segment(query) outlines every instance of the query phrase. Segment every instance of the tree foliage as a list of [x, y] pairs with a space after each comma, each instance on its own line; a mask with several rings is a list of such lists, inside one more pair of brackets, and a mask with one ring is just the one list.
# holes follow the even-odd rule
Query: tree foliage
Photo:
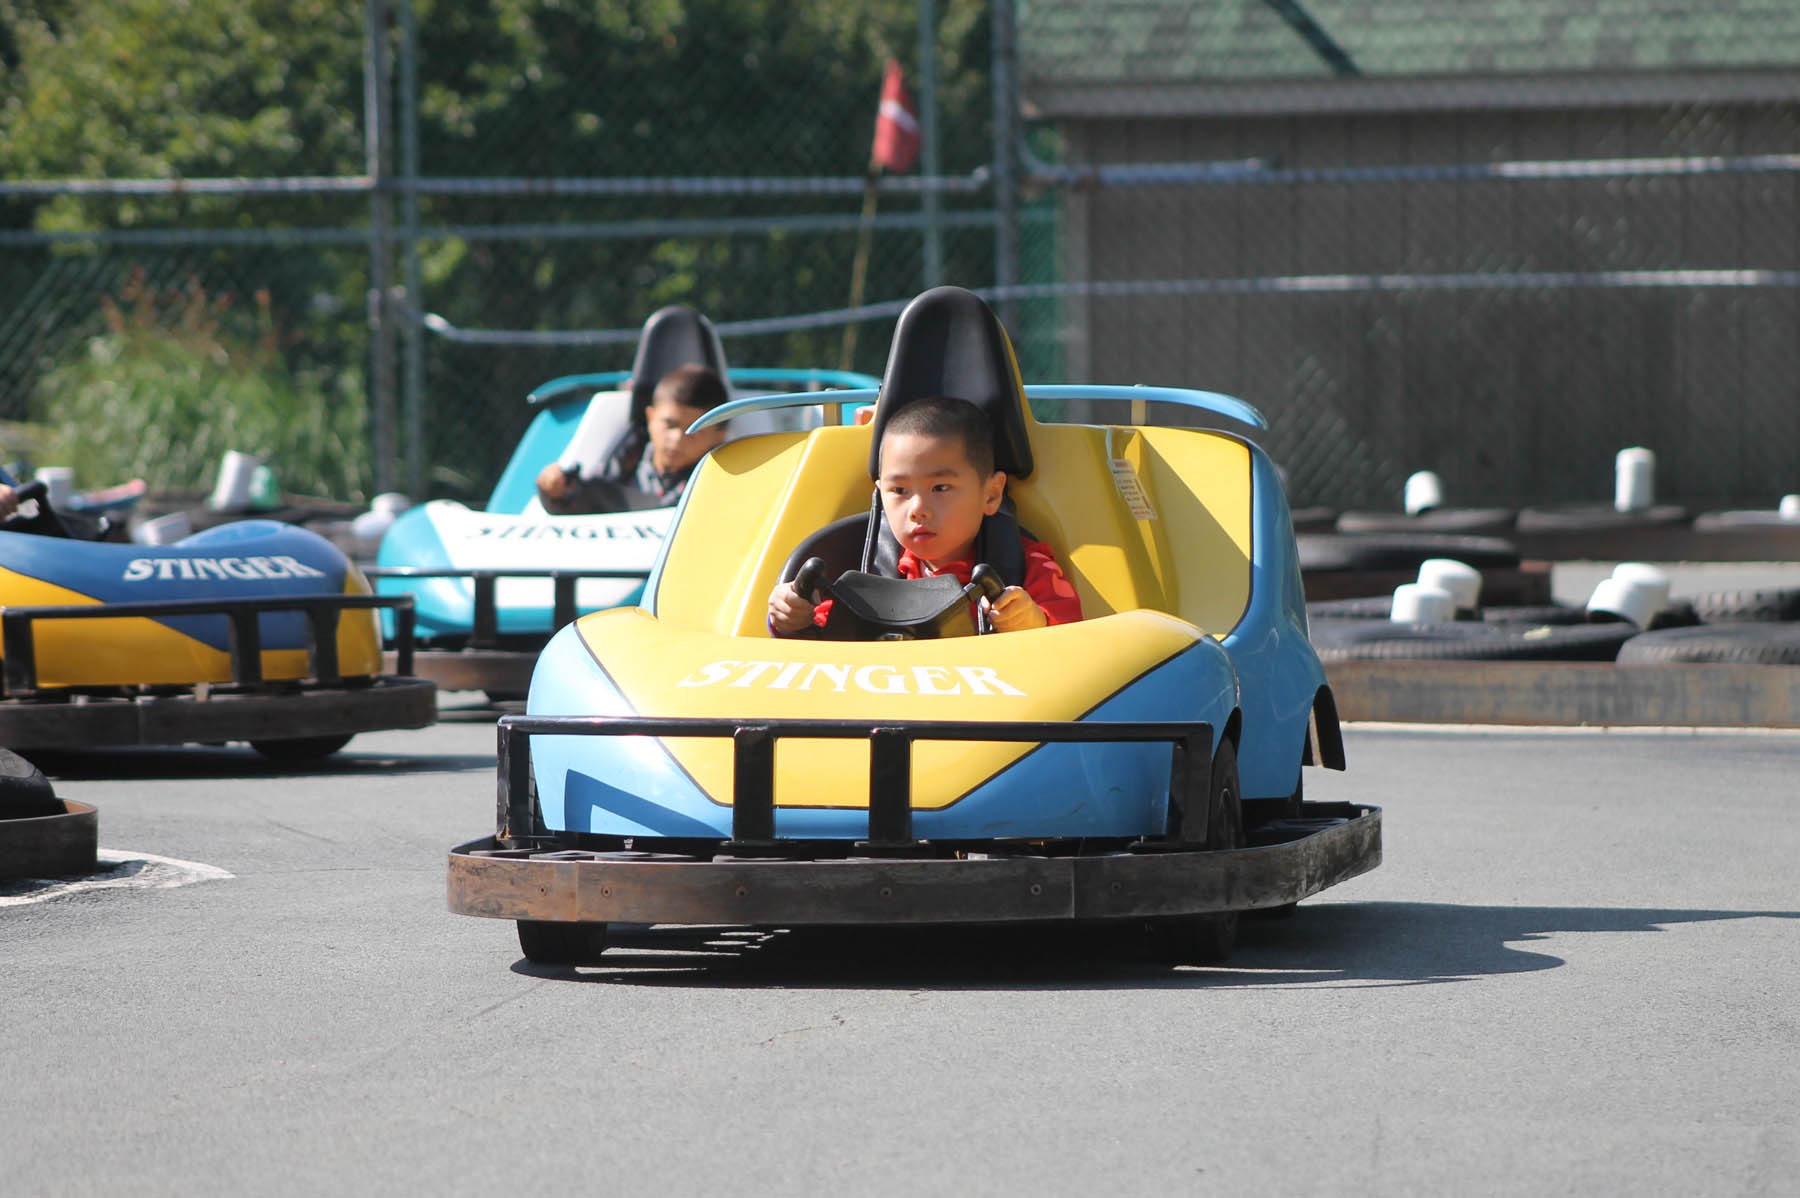
[[[895, 55], [916, 79], [915, 0], [412, 0], [418, 51], [418, 155], [422, 175], [449, 178], [858, 175], [867, 163], [883, 60]], [[335, 0], [0, 0], [0, 172], [11, 178], [347, 175], [363, 173], [363, 5]], [[489, 194], [422, 199], [423, 306], [466, 328], [630, 327], [663, 304], [684, 301], [725, 320], [837, 307], [846, 299], [855, 231], [581, 239], [553, 235], [573, 223], [821, 214], [853, 219], [860, 201], [853, 196], [527, 197]], [[334, 253], [187, 251], [157, 277], [193, 272], [207, 292], [241, 300], [220, 317], [230, 335], [255, 340], [255, 328], [230, 329], [249, 294], [267, 292], [275, 321], [292, 332], [280, 354], [296, 371], [361, 371], [368, 345], [361, 321], [367, 270], [350, 247]], [[603, 355], [430, 345], [427, 460], [475, 482], [492, 474], [525, 413], [519, 397], [548, 374], [623, 365], [629, 348]], [[366, 198], [333, 196], [209, 197], [61, 197], [0, 210], [0, 220], [47, 230], [189, 228], [255, 229], [357, 227], [369, 219]], [[939, 149], [946, 172], [970, 171], [988, 160], [987, 6], [976, 0], [938, 0]], [[835, 365], [837, 330], [752, 341], [733, 357], [762, 364]], [[907, 294], [917, 282], [917, 235], [879, 237], [871, 299]], [[953, 242], [948, 281], [982, 284], [992, 276], [987, 236]], [[544, 228], [542, 238], [495, 237], [474, 230], [528, 223]], [[878, 368], [883, 338], [873, 329], [862, 338], [860, 366]], [[112, 290], [151, 252], [120, 256]], [[917, 200], [893, 198], [883, 210], [917, 208]]]

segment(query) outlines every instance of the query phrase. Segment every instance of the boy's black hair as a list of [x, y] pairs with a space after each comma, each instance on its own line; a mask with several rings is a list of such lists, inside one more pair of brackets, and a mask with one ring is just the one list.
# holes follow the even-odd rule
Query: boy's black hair
[[986, 414], [977, 406], [963, 399], [939, 396], [918, 400], [908, 404], [888, 419], [882, 439], [902, 433], [957, 439], [962, 443], [965, 455], [981, 479], [985, 480], [995, 472], [995, 457], [993, 430]]
[[703, 365], [684, 365], [671, 370], [663, 376], [654, 389], [653, 400], [666, 400], [683, 407], [704, 411], [708, 411], [726, 402], [729, 397], [723, 382], [715, 371]]

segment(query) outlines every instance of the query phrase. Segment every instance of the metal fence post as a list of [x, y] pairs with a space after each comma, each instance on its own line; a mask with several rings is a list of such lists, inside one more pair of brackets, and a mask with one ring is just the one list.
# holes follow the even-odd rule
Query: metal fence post
[[401, 35], [399, 47], [400, 169], [404, 304], [404, 368], [405, 482], [407, 493], [418, 499], [425, 494], [425, 457], [423, 312], [424, 302], [419, 255], [419, 204], [416, 185], [419, 170], [417, 40], [412, 0], [398, 0]]
[[374, 486], [377, 493], [393, 489], [395, 370], [391, 289], [392, 219], [389, 189], [390, 153], [388, 145], [389, 101], [387, 38], [388, 14], [386, 0], [365, 0], [366, 48], [364, 101], [366, 170], [370, 180], [370, 270], [371, 392], [374, 432]]
[[[1015, 67], [1016, 37], [1015, 0], [995, 0], [992, 11], [992, 50], [991, 83], [994, 127], [994, 154], [993, 173], [996, 212], [995, 287], [1008, 289], [1018, 282], [1018, 188], [1017, 184], [1018, 104]], [[998, 302], [999, 316], [1011, 335], [1017, 339], [1016, 301], [1004, 298]]]
[[[935, 46], [936, 23], [933, 0], [918, 0], [918, 40], [919, 116], [922, 150], [922, 172], [926, 177], [935, 178], [940, 174], [940, 158], [937, 131], [937, 76]], [[942, 233], [940, 227], [940, 198], [936, 189], [926, 189], [922, 194], [922, 210], [926, 223], [923, 246], [922, 289], [928, 290], [942, 283], [943, 265]]]

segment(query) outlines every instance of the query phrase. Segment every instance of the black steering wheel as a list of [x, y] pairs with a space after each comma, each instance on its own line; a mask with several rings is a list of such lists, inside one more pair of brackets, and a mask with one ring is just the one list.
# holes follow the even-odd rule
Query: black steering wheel
[[[931, 639], [968, 629], [968, 605], [983, 596], [991, 602], [1001, 595], [1005, 585], [999, 571], [985, 562], [974, 566], [969, 584], [958, 584], [952, 575], [920, 579], [900, 579], [848, 570], [834, 582], [827, 581], [825, 561], [815, 556], [804, 561], [793, 582], [802, 596], [835, 601], [826, 633], [839, 632], [837, 639]], [[977, 622], [972, 631], [982, 631]]]
[[48, 485], [40, 478], [14, 488], [14, 494], [21, 504], [29, 499], [37, 502], [37, 515], [29, 517], [13, 516], [0, 525], [0, 531], [69, 538], [70, 534], [62, 519], [51, 507], [48, 498]]

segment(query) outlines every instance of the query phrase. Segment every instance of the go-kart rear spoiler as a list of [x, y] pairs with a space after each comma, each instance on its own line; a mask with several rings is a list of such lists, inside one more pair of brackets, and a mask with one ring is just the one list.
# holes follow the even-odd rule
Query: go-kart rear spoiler
[[362, 572], [368, 579], [467, 579], [473, 586], [473, 607], [469, 645], [473, 648], [496, 648], [500, 646], [496, 585], [499, 579], [550, 579], [553, 587], [552, 622], [547, 632], [553, 632], [576, 619], [576, 583], [587, 579], [643, 581], [648, 578], [648, 570], [549, 568], [482, 568], [378, 566], [362, 568]]
[[[1260, 429], [1268, 428], [1267, 420], [1255, 406], [1231, 396], [1215, 392], [1155, 386], [1118, 386], [1075, 384], [1028, 385], [1024, 389], [1027, 399], [1125, 401], [1134, 404], [1132, 424], [1147, 424], [1147, 408], [1141, 410], [1134, 405], [1159, 402], [1197, 409]], [[818, 392], [780, 395], [756, 396], [730, 401], [706, 413], [688, 428], [689, 434], [750, 412], [818, 404], [822, 402]], [[823, 403], [852, 406], [876, 402], [878, 389], [832, 391]]]

